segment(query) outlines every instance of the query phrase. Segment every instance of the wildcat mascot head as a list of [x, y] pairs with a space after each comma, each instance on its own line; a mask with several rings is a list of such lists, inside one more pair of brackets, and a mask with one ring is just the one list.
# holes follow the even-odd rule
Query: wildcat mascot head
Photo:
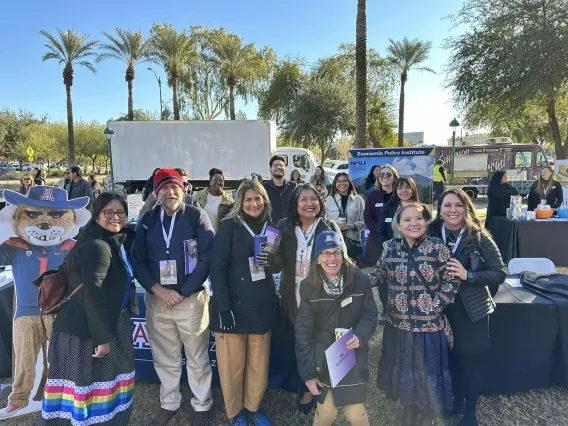
[[90, 200], [86, 197], [71, 200], [67, 200], [67, 192], [62, 188], [43, 186], [32, 186], [26, 196], [10, 190], [4, 190], [4, 197], [8, 204], [5, 208], [0, 211], [0, 222], [5, 222], [0, 231], [0, 241], [4, 241], [10, 237], [16, 236], [31, 245], [44, 247], [57, 245], [76, 236], [80, 228], [84, 226], [90, 219], [90, 213], [84, 208]]

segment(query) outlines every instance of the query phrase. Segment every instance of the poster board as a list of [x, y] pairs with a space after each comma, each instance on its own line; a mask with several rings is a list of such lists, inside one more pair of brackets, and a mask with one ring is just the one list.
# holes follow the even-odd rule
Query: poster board
[[435, 158], [435, 147], [418, 147], [414, 148], [390, 148], [356, 149], [349, 150], [350, 155], [349, 162], [349, 174], [357, 189], [364, 185], [367, 177], [371, 169], [374, 165], [384, 166], [389, 165], [393, 166], [397, 171], [400, 176], [411, 177], [416, 182], [420, 202], [426, 204], [432, 211], [433, 169]]

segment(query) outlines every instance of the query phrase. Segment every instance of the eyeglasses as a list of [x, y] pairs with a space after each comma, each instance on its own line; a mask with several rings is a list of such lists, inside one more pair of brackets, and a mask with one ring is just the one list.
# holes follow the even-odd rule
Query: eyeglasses
[[379, 177], [383, 178], [386, 177], [391, 177], [394, 175], [391, 173], [385, 173], [381, 172], [379, 175]]
[[24, 178], [23, 180], [24, 182], [28, 181], [28, 182], [32, 180], [28, 178]]
[[328, 259], [333, 256], [335, 258], [341, 258], [342, 256], [342, 252], [338, 250], [337, 250], [333, 252], [325, 251], [321, 252], [320, 254], [324, 259]]
[[115, 215], [119, 218], [121, 219], [126, 217], [126, 212], [123, 210], [114, 211], [112, 210], [104, 210], [103, 213], [105, 218], [110, 219], [112, 219]]
[[350, 182], [347, 180], [340, 179], [335, 183], [339, 184], [343, 184], [348, 183]]

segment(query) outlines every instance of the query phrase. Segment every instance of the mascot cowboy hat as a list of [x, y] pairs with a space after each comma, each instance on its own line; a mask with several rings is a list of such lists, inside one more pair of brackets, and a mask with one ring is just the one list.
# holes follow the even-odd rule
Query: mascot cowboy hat
[[89, 197], [83, 197], [71, 200], [67, 200], [67, 192], [63, 189], [57, 187], [43, 186], [32, 186], [26, 196], [11, 190], [5, 190], [3, 195], [8, 205], [0, 211], [0, 222], [10, 226], [0, 226], [0, 241], [4, 241], [15, 235], [33, 244], [44, 246], [54, 245], [76, 235], [81, 227], [87, 223], [91, 217], [89, 211], [85, 208], [89, 202]]

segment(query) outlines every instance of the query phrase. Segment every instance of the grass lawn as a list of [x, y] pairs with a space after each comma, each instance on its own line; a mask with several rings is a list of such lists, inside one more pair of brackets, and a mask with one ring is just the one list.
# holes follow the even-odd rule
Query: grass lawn
[[[542, 389], [520, 394], [501, 395], [482, 397], [478, 407], [478, 417], [482, 426], [568, 426], [568, 389]], [[399, 424], [398, 419], [402, 411], [399, 405], [387, 399], [382, 392], [378, 390], [375, 383], [382, 338], [382, 327], [378, 327], [371, 344], [370, 359], [370, 379], [367, 406], [371, 426], [395, 426]], [[306, 416], [296, 413], [297, 395], [281, 390], [268, 390], [262, 408], [272, 420], [274, 426], [310, 426], [313, 421], [313, 416]], [[135, 389], [134, 409], [130, 425], [148, 425], [159, 408], [159, 384], [151, 383], [137, 383]], [[190, 403], [191, 394], [188, 385], [184, 384], [182, 388], [183, 401], [180, 411], [168, 425], [175, 426], [184, 426], [191, 425], [193, 413]], [[214, 405], [212, 410], [214, 426], [228, 425], [224, 410], [221, 389], [216, 387], [213, 392]], [[36, 413], [0, 422], [0, 426], [28, 426], [37, 425], [40, 415]], [[437, 425], [456, 426], [460, 418], [456, 417]], [[341, 415], [334, 424], [344, 426], [349, 425]], [[568, 268], [558, 268], [560, 273], [568, 273]], [[0, 407], [5, 406], [6, 400], [0, 398]]]

